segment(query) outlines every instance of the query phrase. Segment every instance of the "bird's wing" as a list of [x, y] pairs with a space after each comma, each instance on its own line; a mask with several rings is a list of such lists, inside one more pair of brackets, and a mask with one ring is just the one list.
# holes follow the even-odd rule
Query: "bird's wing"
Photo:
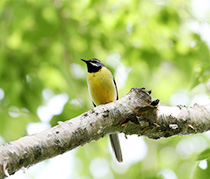
[[116, 90], [117, 96], [116, 100], [118, 100], [118, 92], [116, 83], [114, 77], [113, 80]]

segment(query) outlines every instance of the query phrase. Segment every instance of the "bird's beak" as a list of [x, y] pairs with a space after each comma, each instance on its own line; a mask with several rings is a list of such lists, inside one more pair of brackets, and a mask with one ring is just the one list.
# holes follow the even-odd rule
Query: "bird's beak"
[[87, 60], [81, 59], [83, 62], [87, 63]]

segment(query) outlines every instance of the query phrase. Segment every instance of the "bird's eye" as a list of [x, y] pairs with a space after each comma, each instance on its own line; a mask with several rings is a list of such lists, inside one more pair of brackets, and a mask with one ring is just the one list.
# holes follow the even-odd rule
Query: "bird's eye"
[[90, 62], [92, 66], [94, 66], [98, 67], [98, 64], [94, 63], [95, 62]]

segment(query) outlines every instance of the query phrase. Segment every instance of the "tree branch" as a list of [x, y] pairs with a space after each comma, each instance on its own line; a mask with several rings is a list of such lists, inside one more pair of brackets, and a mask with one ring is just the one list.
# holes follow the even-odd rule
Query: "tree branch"
[[24, 167], [28, 168], [30, 166], [46, 159], [48, 159], [95, 140], [97, 140], [106, 135], [112, 133], [122, 132], [127, 135], [135, 134], [142, 135], [155, 139], [162, 137], [168, 137], [174, 135], [182, 135], [200, 133], [210, 129], [210, 105], [204, 106], [200, 106], [196, 104], [191, 108], [180, 106], [175, 107], [157, 106], [159, 100], [153, 101], [151, 100], [150, 91], [146, 91], [143, 89], [133, 88], [126, 96], [114, 102], [105, 105], [101, 105], [77, 117], [65, 122], [61, 122], [56, 126], [50, 129], [33, 135], [26, 136], [15, 141], [7, 143], [1, 146], [0, 147], [0, 178], [4, 178], [9, 175], [13, 174], [18, 170]]

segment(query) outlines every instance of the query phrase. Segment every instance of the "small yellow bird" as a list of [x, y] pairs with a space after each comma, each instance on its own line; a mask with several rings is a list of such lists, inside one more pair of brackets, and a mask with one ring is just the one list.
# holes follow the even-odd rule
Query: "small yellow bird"
[[[118, 99], [118, 93], [116, 84], [113, 76], [111, 71], [100, 61], [97, 59], [94, 58], [89, 60], [80, 59], [86, 63], [88, 72], [87, 82], [90, 95], [94, 106], [107, 103], [112, 102]], [[121, 149], [119, 139], [117, 134], [111, 134], [109, 135], [111, 144], [117, 160], [120, 162], [123, 162]]]

